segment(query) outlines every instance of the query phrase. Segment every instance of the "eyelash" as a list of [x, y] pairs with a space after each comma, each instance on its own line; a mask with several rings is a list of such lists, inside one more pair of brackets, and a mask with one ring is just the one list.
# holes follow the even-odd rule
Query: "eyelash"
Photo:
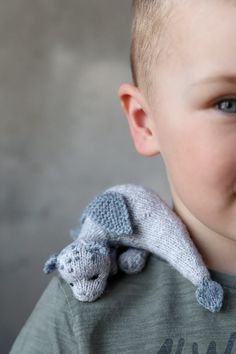
[[[232, 98], [233, 97], [229, 98], [225, 98], [218, 101], [214, 104], [214, 107], [219, 107], [223, 102], [227, 102], [234, 101], [236, 102], [236, 98]], [[235, 112], [230, 112], [220, 111], [222, 110], [218, 109], [221, 113], [225, 114], [228, 114], [233, 115], [231, 114], [236, 114], [236, 104], [235, 107]]]

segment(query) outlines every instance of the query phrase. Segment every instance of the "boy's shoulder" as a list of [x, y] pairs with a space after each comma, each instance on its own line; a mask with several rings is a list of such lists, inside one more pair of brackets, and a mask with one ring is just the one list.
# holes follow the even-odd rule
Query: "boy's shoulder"
[[[140, 273], [130, 275], [120, 271], [115, 275], [109, 278], [104, 292], [101, 297], [92, 302], [84, 302], [76, 300], [69, 285], [60, 276], [54, 276], [49, 283], [28, 320], [22, 330], [16, 341], [11, 354], [68, 353], [66, 354], [88, 353], [116, 354], [120, 352], [127, 354], [136, 353], [153, 353], [160, 349], [165, 347], [166, 343], [172, 343], [185, 338], [185, 353], [190, 353], [192, 342], [196, 340], [195, 335], [198, 335], [198, 342], [204, 349], [208, 344], [210, 339], [217, 338], [219, 348], [223, 351], [224, 343], [216, 320], [224, 324], [225, 331], [229, 332], [235, 322], [235, 310], [226, 313], [212, 314], [197, 303], [195, 296], [195, 286], [167, 262], [154, 254], [150, 254], [145, 266]], [[233, 292], [227, 294], [231, 304], [230, 308], [234, 309], [235, 298]], [[194, 315], [195, 324], [194, 330], [189, 325]], [[212, 334], [215, 327], [215, 337]], [[213, 327], [208, 327], [210, 322]]]
[[192, 289], [193, 302], [195, 301], [194, 296], [194, 285], [186, 279], [173, 267], [167, 262], [154, 254], [150, 254], [146, 264], [142, 271], [136, 274], [127, 274], [121, 271], [114, 275], [108, 278], [107, 285], [101, 297], [92, 302], [85, 302], [79, 301], [75, 298], [69, 285], [60, 276], [54, 276], [49, 286], [47, 295], [50, 299], [56, 298], [58, 303], [57, 310], [62, 311], [63, 307], [70, 312], [75, 330], [80, 332], [87, 328], [95, 326], [96, 322], [101, 324], [113, 318], [113, 322], [115, 313], [122, 321], [122, 316], [127, 318], [128, 312], [132, 318], [134, 312], [139, 311], [140, 317], [142, 312], [154, 306], [162, 312], [164, 306], [168, 306], [168, 302], [173, 300], [172, 295], [174, 290], [186, 289], [186, 285]]
[[150, 254], [148, 258], [145, 266], [141, 272], [134, 274], [127, 274], [119, 270], [117, 274], [113, 275], [108, 278], [106, 287], [103, 293], [99, 298], [92, 302], [80, 301], [75, 298], [69, 285], [59, 275], [55, 275], [51, 280], [42, 297], [42, 301], [47, 303], [52, 302], [57, 310], [61, 312], [63, 309], [69, 311], [75, 326], [86, 315], [86, 321], [109, 316], [114, 314], [113, 310], [128, 308], [132, 303], [132, 306], [139, 302], [149, 302], [156, 296], [162, 292], [166, 292], [165, 283], [168, 279], [171, 283], [171, 287], [177, 287], [179, 282], [187, 282], [194, 290], [194, 287], [188, 280], [183, 278], [169, 263], [154, 254]]

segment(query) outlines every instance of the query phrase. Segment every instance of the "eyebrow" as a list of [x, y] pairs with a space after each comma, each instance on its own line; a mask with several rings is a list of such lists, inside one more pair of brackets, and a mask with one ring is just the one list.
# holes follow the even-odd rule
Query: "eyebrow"
[[204, 84], [208, 84], [220, 82], [227, 82], [232, 84], [236, 84], [236, 75], [224, 74], [220, 74], [222, 75], [217, 75], [208, 77], [201, 80], [197, 82], [194, 82], [194, 83], [190, 85], [192, 86], [200, 85]]

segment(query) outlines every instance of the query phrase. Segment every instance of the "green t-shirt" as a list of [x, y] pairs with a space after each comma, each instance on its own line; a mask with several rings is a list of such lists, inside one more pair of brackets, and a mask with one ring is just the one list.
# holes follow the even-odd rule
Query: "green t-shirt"
[[213, 313], [199, 305], [195, 296], [196, 287], [167, 262], [155, 255], [151, 254], [148, 259], [145, 267], [141, 273], [130, 275], [121, 272], [110, 278], [105, 293], [93, 303], [81, 302], [75, 299], [69, 286], [58, 276], [54, 276], [39, 300], [35, 308], [15, 341], [9, 354], [55, 354], [59, 353], [72, 354], [158, 354], [236, 354], [236, 276], [210, 270], [212, 278], [220, 283], [224, 290], [224, 302], [221, 311]]

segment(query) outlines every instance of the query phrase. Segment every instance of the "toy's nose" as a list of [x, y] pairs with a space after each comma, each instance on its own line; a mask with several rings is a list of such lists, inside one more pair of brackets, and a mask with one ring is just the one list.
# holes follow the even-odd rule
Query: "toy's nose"
[[78, 292], [74, 293], [74, 295], [76, 298], [77, 299], [80, 301], [87, 302], [91, 302], [96, 300], [97, 296], [94, 295], [90, 293], [89, 296], [86, 292], [82, 291], [80, 292]]

